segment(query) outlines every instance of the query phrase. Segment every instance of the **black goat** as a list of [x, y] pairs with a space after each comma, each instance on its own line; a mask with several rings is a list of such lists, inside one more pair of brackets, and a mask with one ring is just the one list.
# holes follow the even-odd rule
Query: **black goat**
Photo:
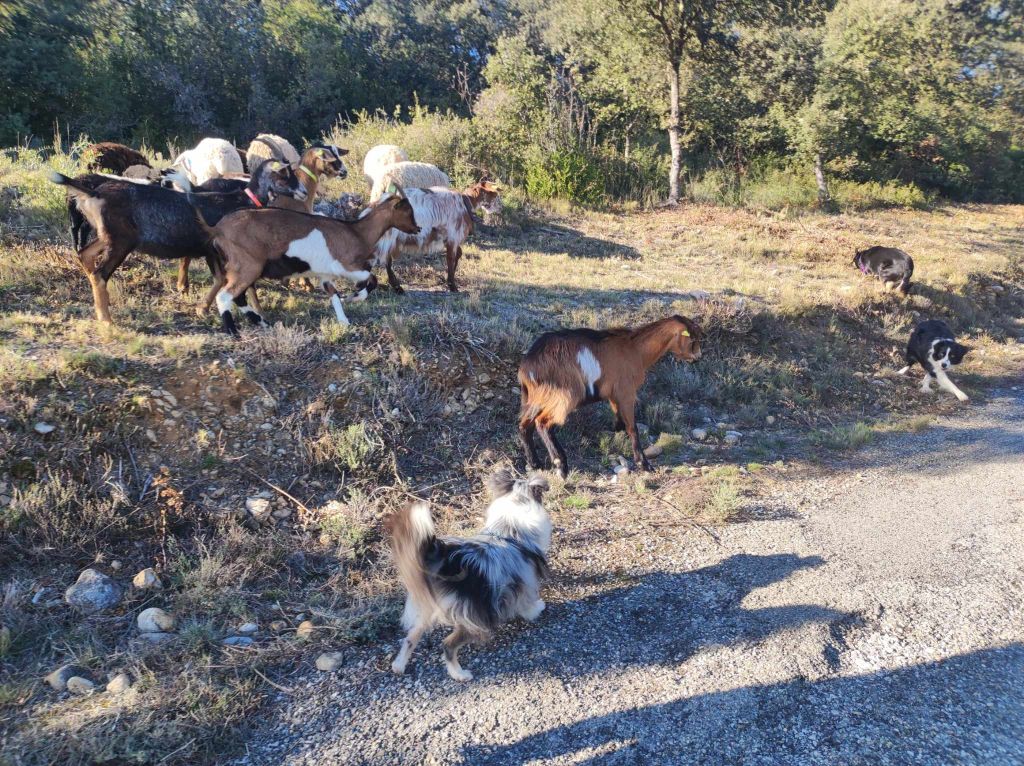
[[[234, 192], [196, 194], [179, 192], [157, 186], [105, 178], [99, 183], [91, 176], [80, 182], [55, 172], [50, 173], [50, 180], [67, 187], [69, 196], [75, 199], [76, 208], [98, 235], [94, 241], [79, 248], [78, 255], [82, 267], [91, 283], [97, 318], [110, 323], [107, 283], [113, 273], [134, 249], [160, 258], [180, 259], [202, 254], [216, 279], [219, 273], [214, 253], [197, 221], [195, 210], [200, 210], [205, 221], [214, 222], [231, 212], [248, 207], [261, 207], [278, 194], [292, 195], [300, 199], [305, 197], [306, 189], [290, 167], [277, 161], [267, 161], [259, 167], [246, 187]], [[188, 290], [187, 270], [179, 269], [179, 289]], [[181, 175], [172, 178], [188, 190], [192, 186]]]

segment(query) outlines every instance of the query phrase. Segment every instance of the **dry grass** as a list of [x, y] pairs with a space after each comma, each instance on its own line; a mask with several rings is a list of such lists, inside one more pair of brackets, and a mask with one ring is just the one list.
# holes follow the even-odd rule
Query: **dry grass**
[[[563, 430], [574, 469], [568, 481], [552, 480], [551, 509], [570, 534], [591, 534], [590, 520], [614, 517], [650, 540], [691, 518], [713, 525], [743, 517], [762, 474], [818, 445], [851, 448], [895, 422], [924, 428], [924, 412], [952, 411], [956, 401], [924, 397], [912, 381], [892, 376], [911, 326], [925, 316], [945, 317], [976, 350], [956, 380], [978, 400], [992, 382], [1020, 370], [1024, 311], [1019, 241], [1023, 208], [971, 206], [842, 215], [763, 214], [697, 205], [648, 213], [554, 214], [480, 232], [459, 269], [464, 293], [444, 293], [440, 258], [404, 259], [397, 265], [411, 292], [402, 298], [382, 291], [348, 310], [353, 325], [342, 331], [322, 296], [272, 285], [260, 291], [273, 329], [232, 342], [219, 335], [213, 313], [201, 321], [174, 291], [174, 267], [134, 256], [113, 281], [114, 329], [93, 322], [88, 289], [59, 231], [61, 197], [35, 180], [36, 164], [0, 165], [0, 183], [21, 189], [0, 230], [0, 584], [6, 589], [0, 621], [9, 630], [0, 653], [0, 718], [16, 763], [89, 763], [101, 758], [191, 764], [231, 750], [239, 724], [271, 694], [324, 648], [393, 637], [398, 600], [382, 533], [383, 518], [411, 496], [431, 497], [441, 528], [458, 534], [478, 526], [484, 477], [498, 464], [521, 464], [514, 433], [517, 357], [537, 333], [560, 326], [634, 324], [674, 311], [698, 317], [709, 333], [705, 357], [697, 366], [659, 364], [642, 392], [642, 420], [663, 450], [656, 474], [611, 484], [608, 463], [629, 448], [612, 432], [606, 407], [582, 411]], [[166, 587], [155, 596], [134, 593], [110, 615], [85, 620], [47, 603], [90, 564], [125, 580], [144, 566], [156, 566]], [[74, 659], [100, 675], [127, 668], [138, 681], [129, 703], [60, 697], [36, 682], [43, 674]], [[851, 267], [853, 249], [874, 243], [900, 245], [915, 256], [917, 290], [907, 303], [885, 294]], [[139, 648], [130, 622], [145, 603], [174, 611], [184, 628], [169, 647]], [[266, 492], [281, 517], [261, 525], [244, 515], [244, 498]], [[228, 649], [220, 640], [248, 619], [262, 626], [255, 649]], [[311, 643], [294, 639], [300, 617], [319, 625]], [[744, 432], [738, 446], [725, 443], [727, 430]], [[57, 426], [46, 436], [33, 430], [38, 421]], [[709, 431], [704, 442], [690, 438], [695, 425]], [[32, 596], [45, 586], [52, 594], [33, 605]]]

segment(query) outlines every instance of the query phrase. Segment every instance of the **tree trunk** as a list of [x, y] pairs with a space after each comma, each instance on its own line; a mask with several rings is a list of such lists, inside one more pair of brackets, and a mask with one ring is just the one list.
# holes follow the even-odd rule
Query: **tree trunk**
[[831, 204], [831, 200], [829, 192], [823, 167], [822, 158], [820, 152], [815, 154], [814, 170], [818, 191], [818, 202], [822, 207], [826, 207]]
[[680, 79], [680, 61], [669, 63], [670, 99], [670, 111], [668, 127], [668, 131], [671, 153], [671, 162], [669, 180], [670, 189], [668, 203], [674, 205], [678, 204], [680, 196], [679, 184], [681, 168], [681, 150], [679, 117]]

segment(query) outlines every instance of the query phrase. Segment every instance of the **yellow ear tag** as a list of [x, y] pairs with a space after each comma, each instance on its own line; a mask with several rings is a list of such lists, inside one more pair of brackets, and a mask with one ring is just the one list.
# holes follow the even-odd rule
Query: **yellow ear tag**
[[387, 191], [389, 194], [393, 194], [397, 192], [397, 188], [395, 184], [389, 184]]
[[278, 162], [274, 162], [271, 166], [272, 170], [276, 171], [280, 170], [281, 166], [282, 165]]
[[690, 337], [690, 334], [688, 330], [683, 330], [682, 333], [682, 335], [686, 337]]

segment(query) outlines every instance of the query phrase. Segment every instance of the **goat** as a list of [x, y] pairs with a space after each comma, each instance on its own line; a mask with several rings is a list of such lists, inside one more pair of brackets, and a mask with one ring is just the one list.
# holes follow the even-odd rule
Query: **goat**
[[273, 206], [312, 214], [317, 190], [322, 178], [347, 178], [347, 170], [341, 157], [348, 154], [348, 150], [332, 145], [317, 143], [309, 147], [303, 154], [295, 171], [304, 176], [303, 181], [307, 191], [307, 196], [304, 202], [286, 197], [277, 198]]
[[86, 167], [87, 172], [98, 172], [104, 170], [120, 175], [124, 173], [130, 166], [141, 165], [150, 168], [150, 162], [143, 154], [123, 144], [112, 142], [103, 142], [89, 145], [84, 153], [91, 158]]
[[356, 284], [355, 300], [364, 300], [377, 283], [370, 270], [375, 242], [389, 229], [395, 227], [410, 234], [418, 231], [412, 207], [399, 190], [395, 196], [383, 199], [358, 221], [349, 223], [321, 216], [280, 209], [244, 210], [225, 217], [215, 227], [198, 220], [224, 265], [226, 279], [216, 298], [225, 333], [238, 335], [230, 310], [233, 300], [254, 325], [265, 322], [258, 312], [239, 299], [258, 278], [287, 279], [296, 276], [318, 278], [329, 296], [340, 324], [349, 324], [333, 281], [341, 276]]
[[386, 194], [391, 185], [407, 189], [436, 187], [448, 188], [452, 186], [450, 178], [436, 166], [427, 163], [403, 161], [385, 166], [374, 180], [370, 196], [370, 203], [374, 202]]
[[[69, 178], [57, 172], [50, 172], [50, 181], [64, 186], [97, 235], [95, 240], [77, 251], [80, 265], [91, 283], [97, 319], [110, 323], [107, 283], [114, 272], [133, 250], [161, 258], [178, 259], [198, 253], [204, 254], [215, 280], [220, 271], [196, 220], [193, 205], [208, 219], [218, 220], [229, 212], [253, 204], [263, 205], [275, 194], [305, 195], [304, 188], [289, 166], [270, 161], [260, 167], [247, 188], [239, 192], [220, 194], [185, 194], [153, 185], [106, 179], [93, 187], [90, 181]], [[179, 289], [187, 289], [187, 273], [179, 270]], [[189, 187], [188, 180], [179, 175], [175, 180]]]
[[[296, 170], [297, 174], [302, 174], [306, 194], [305, 199], [301, 201], [294, 197], [284, 195], [278, 196], [270, 202], [269, 207], [289, 209], [312, 214], [317, 189], [322, 176], [346, 178], [347, 172], [341, 157], [349, 152], [334, 145], [313, 144], [303, 155]], [[196, 189], [200, 191], [210, 191], [215, 189], [227, 191], [239, 188], [246, 183], [240, 179], [224, 179], [212, 179]], [[198, 311], [203, 314], [213, 301], [215, 293], [211, 291], [200, 305]], [[258, 312], [259, 305], [255, 295], [255, 286], [251, 294]]]
[[215, 138], [205, 138], [194, 148], [181, 153], [172, 164], [172, 168], [183, 172], [191, 183], [198, 186], [212, 178], [228, 176], [232, 174], [241, 174], [245, 171], [238, 150], [227, 140]]
[[268, 159], [274, 159], [295, 166], [300, 160], [299, 154], [292, 144], [282, 137], [272, 134], [258, 134], [247, 147], [247, 166], [251, 171], [262, 162]]
[[372, 147], [366, 154], [363, 161], [363, 171], [367, 180], [372, 187], [385, 168], [393, 164], [410, 160], [406, 151], [395, 145], [385, 144]]
[[461, 193], [446, 188], [408, 189], [407, 196], [413, 208], [421, 232], [414, 237], [395, 231], [387, 232], [377, 244], [375, 267], [385, 266], [390, 288], [399, 295], [404, 292], [393, 269], [393, 259], [406, 245], [424, 253], [435, 242], [443, 242], [446, 258], [448, 291], [457, 292], [455, 274], [458, 263], [462, 256], [462, 245], [473, 231], [474, 226], [472, 212], [479, 207], [493, 213], [500, 209], [500, 187], [483, 180], [467, 188]]
[[518, 371], [521, 394], [519, 436], [530, 468], [540, 467], [532, 440], [534, 430], [539, 433], [554, 466], [564, 478], [569, 470], [565, 452], [550, 429], [564, 424], [569, 414], [581, 406], [604, 400], [608, 402], [613, 413], [615, 430], [625, 429], [631, 441], [634, 461], [645, 470], [652, 470], [641, 450], [635, 422], [635, 403], [638, 390], [645, 380], [648, 369], [670, 351], [679, 360], [694, 362], [701, 357], [702, 329], [689, 318], [673, 315], [636, 329], [616, 328], [607, 330], [577, 329], [546, 333], [537, 339], [523, 358]]

